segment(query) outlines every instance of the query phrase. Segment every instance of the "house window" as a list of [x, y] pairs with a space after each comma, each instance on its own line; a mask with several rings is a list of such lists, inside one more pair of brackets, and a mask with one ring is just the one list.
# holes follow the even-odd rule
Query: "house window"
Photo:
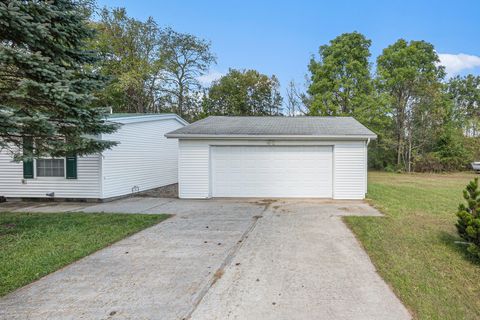
[[36, 159], [36, 177], [65, 177], [65, 159]]

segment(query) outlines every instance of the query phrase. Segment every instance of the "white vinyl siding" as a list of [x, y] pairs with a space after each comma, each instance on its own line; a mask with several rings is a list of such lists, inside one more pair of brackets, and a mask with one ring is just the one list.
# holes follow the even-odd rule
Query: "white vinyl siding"
[[0, 154], [0, 196], [16, 198], [45, 198], [47, 193], [55, 192], [55, 197], [66, 198], [99, 198], [101, 193], [100, 190], [100, 155], [95, 155], [84, 157], [79, 157], [77, 161], [77, 179], [65, 179], [65, 177], [36, 177], [32, 179], [23, 179], [23, 166], [22, 162], [13, 162], [12, 156], [3, 150]]
[[213, 146], [211, 153], [212, 197], [309, 197], [332, 198], [332, 146]]
[[181, 140], [179, 142], [179, 182], [182, 181], [179, 185], [179, 198], [208, 198], [210, 193], [209, 190], [209, 144], [195, 141]]
[[[218, 190], [219, 185], [213, 185], [215, 163], [213, 159], [214, 149], [219, 146], [291, 146], [295, 147], [320, 146], [333, 148], [332, 167], [325, 170], [331, 170], [332, 181], [327, 181], [319, 176], [318, 183], [322, 184], [321, 188], [330, 188], [331, 192], [327, 196], [324, 190], [318, 197], [328, 196], [337, 199], [363, 199], [366, 192], [366, 141], [362, 140], [352, 141], [303, 141], [287, 140], [283, 141], [251, 140], [207, 140], [181, 139], [179, 145], [179, 198], [208, 198], [214, 196], [227, 196], [227, 191]], [[302, 195], [306, 197], [312, 196], [307, 191]], [[299, 193], [291, 196], [300, 197]], [[229, 160], [224, 162], [225, 166], [228, 164]], [[320, 167], [326, 162], [320, 162]], [[228, 170], [226, 166], [222, 170]], [[278, 196], [285, 196], [279, 193]], [[272, 192], [270, 196], [274, 196]]]
[[365, 197], [366, 189], [366, 144], [363, 140], [362, 142], [354, 142], [342, 144], [337, 144], [334, 151], [335, 167], [334, 199], [362, 199]]
[[[100, 154], [77, 158], [77, 179], [66, 179], [66, 177], [39, 177], [35, 175], [33, 179], [23, 179], [23, 163], [12, 161], [12, 156], [5, 151], [0, 152], [0, 195], [9, 198], [48, 198], [47, 194], [54, 192], [54, 198], [103, 199], [131, 194], [132, 188], [141, 191], [178, 182], [178, 140], [165, 138], [164, 134], [183, 126], [185, 122], [174, 115], [155, 115], [151, 116], [126, 117], [114, 120], [123, 124], [117, 132], [99, 138], [120, 142], [117, 146]], [[34, 162], [35, 171], [37, 170]]]
[[129, 123], [124, 124], [118, 131], [112, 134], [102, 136], [102, 139], [121, 142], [116, 146], [103, 152], [102, 171], [103, 198], [107, 198], [129, 194], [133, 191], [142, 191], [171, 184], [178, 183], [178, 139], [165, 139], [165, 134], [184, 125], [172, 118], [159, 121], [153, 121]]

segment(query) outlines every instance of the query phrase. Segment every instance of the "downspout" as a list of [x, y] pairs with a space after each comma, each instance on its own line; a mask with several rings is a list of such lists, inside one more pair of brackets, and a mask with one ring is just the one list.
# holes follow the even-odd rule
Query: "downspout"
[[365, 196], [366, 196], [368, 189], [368, 146], [370, 142], [370, 138], [367, 138], [367, 140], [365, 150], [365, 190]]

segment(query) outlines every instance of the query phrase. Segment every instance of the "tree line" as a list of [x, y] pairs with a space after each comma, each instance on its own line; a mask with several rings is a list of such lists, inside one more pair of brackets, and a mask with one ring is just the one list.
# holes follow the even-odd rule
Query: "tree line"
[[439, 58], [432, 44], [425, 41], [407, 41], [402, 38], [385, 48], [376, 60], [375, 70], [372, 70], [370, 47], [371, 41], [357, 31], [340, 35], [319, 49], [319, 60], [312, 59], [309, 65], [311, 77], [307, 92], [309, 96], [306, 105], [309, 115], [328, 115], [353, 116], [377, 133], [379, 137], [370, 147], [370, 167], [381, 169], [407, 171], [445, 171], [465, 169], [472, 160], [479, 159], [480, 143], [477, 129], [480, 118], [480, 77], [471, 75], [463, 77], [457, 76], [447, 80], [444, 67], [439, 64]]
[[[175, 112], [190, 122], [210, 115], [331, 116], [352, 116], [377, 133], [379, 138], [370, 144], [369, 164], [372, 168], [396, 171], [443, 171], [465, 169], [469, 162], [479, 158], [480, 77], [471, 75], [448, 79], [432, 44], [425, 41], [398, 40], [384, 49], [373, 65], [370, 51], [371, 41], [358, 32], [345, 33], [320, 46], [318, 58], [313, 56], [309, 64], [306, 84], [287, 83], [284, 98], [280, 93], [280, 84], [276, 75], [266, 75], [254, 70], [230, 69], [228, 73], [206, 87], [199, 81], [217, 61], [210, 42], [191, 34], [178, 32], [169, 27], [162, 27], [152, 18], [142, 21], [129, 17], [124, 8], [98, 10], [92, 0], [27, 1], [0, 1], [0, 148], [10, 150], [18, 158], [46, 155], [59, 156], [70, 153], [87, 154], [111, 147], [116, 143], [96, 140], [91, 136], [114, 131], [116, 126], [104, 122], [106, 110], [129, 113]], [[17, 152], [33, 139], [36, 146], [31, 153]]]
[[265, 115], [280, 115], [282, 100], [279, 91], [279, 83], [275, 76], [270, 77], [253, 70], [239, 70], [231, 69], [228, 74], [212, 84], [208, 89], [201, 85], [199, 78], [209, 71], [210, 67], [216, 63], [216, 56], [212, 51], [210, 42], [190, 34], [178, 32], [168, 27], [162, 28], [151, 17], [143, 22], [128, 16], [124, 8], [109, 9], [105, 8], [99, 11], [99, 19], [90, 22], [97, 35], [92, 39], [90, 48], [100, 54], [101, 58], [97, 66], [100, 73], [110, 79], [105, 89], [99, 93], [98, 105], [110, 106], [117, 112], [134, 112], [143, 113], [174, 112], [190, 121], [212, 114]]
[[207, 73], [216, 60], [209, 41], [190, 34], [178, 32], [168, 27], [161, 27], [151, 18], [141, 21], [128, 16], [124, 8], [98, 10], [94, 0], [73, 0], [39, 1], [8, 0], [0, 2], [0, 151], [5, 150], [11, 153], [17, 161], [47, 156], [58, 157], [74, 154], [81, 156], [98, 152], [116, 146], [116, 142], [95, 139], [100, 134], [113, 132], [119, 127], [106, 120], [110, 109], [118, 113], [148, 113], [173, 112], [190, 121], [213, 114], [220, 115], [279, 115], [282, 103], [278, 79], [274, 76], [263, 75], [255, 70], [229, 70], [228, 74], [206, 88], [201, 85], [199, 78]]

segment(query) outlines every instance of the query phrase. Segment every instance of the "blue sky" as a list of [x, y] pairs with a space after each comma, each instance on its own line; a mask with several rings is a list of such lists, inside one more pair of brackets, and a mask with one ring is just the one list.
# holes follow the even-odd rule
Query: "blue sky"
[[170, 26], [177, 31], [191, 33], [211, 41], [213, 50], [218, 59], [218, 63], [203, 80], [207, 82], [227, 72], [229, 68], [253, 68], [269, 75], [274, 74], [280, 79], [283, 91], [289, 81], [293, 79], [298, 83], [303, 84], [311, 54], [317, 54], [319, 46], [326, 43], [341, 33], [359, 31], [372, 41], [372, 63], [383, 49], [400, 38], [411, 40], [426, 40], [434, 45], [450, 75], [471, 73], [480, 75], [480, 1], [426, 1], [395, 0], [373, 1], [217, 1], [179, 1], [127, 0], [123, 1], [107, 0], [98, 0], [98, 6], [125, 7], [129, 15], [138, 19], [144, 20], [151, 15], [160, 26]]

